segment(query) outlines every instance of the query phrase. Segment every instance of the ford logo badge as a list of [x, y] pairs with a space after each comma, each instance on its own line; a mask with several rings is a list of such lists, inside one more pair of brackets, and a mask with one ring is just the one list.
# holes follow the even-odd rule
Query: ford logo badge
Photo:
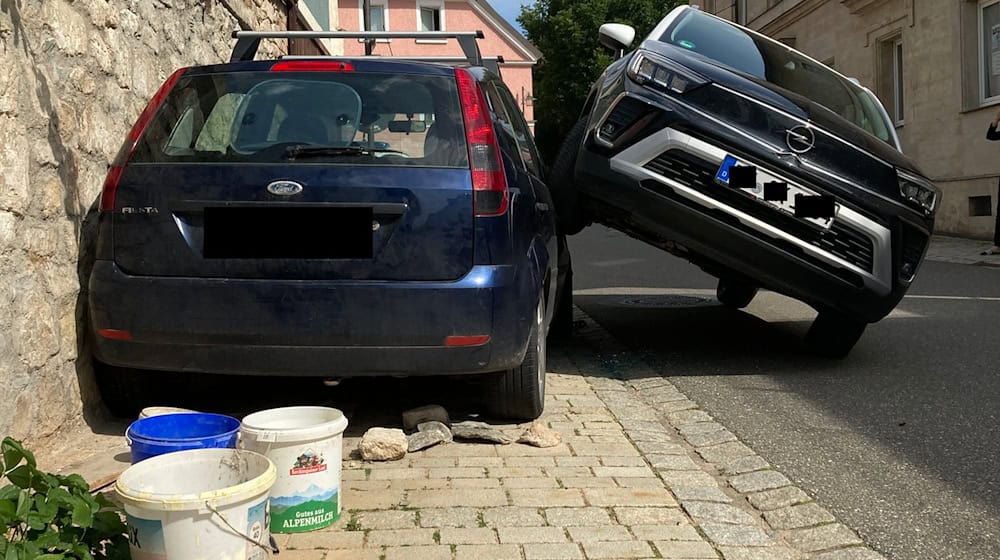
[[283, 180], [270, 183], [266, 188], [269, 193], [280, 196], [292, 196], [301, 193], [303, 190], [303, 185], [293, 181], [288, 181]]

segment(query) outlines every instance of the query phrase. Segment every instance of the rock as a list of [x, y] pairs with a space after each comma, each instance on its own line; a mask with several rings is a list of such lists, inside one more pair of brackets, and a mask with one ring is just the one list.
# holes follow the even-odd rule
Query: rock
[[419, 428], [418, 427], [421, 423], [438, 422], [445, 425], [446, 427], [451, 425], [450, 419], [447, 410], [438, 405], [427, 405], [405, 411], [402, 414], [402, 419], [403, 429], [409, 432]]
[[406, 455], [408, 446], [406, 435], [399, 429], [376, 428], [366, 430], [359, 444], [359, 451], [363, 459], [367, 461], [393, 461], [401, 459]]
[[516, 442], [543, 448], [553, 447], [561, 443], [561, 435], [556, 431], [549, 428], [542, 422], [534, 422], [529, 428], [522, 433]]
[[440, 443], [448, 443], [452, 441], [452, 434], [448, 427], [441, 422], [434, 421], [422, 423], [417, 426], [418, 432], [407, 436], [408, 442], [408, 452], [412, 452], [427, 448]]
[[507, 445], [513, 443], [513, 439], [501, 431], [483, 422], [467, 421], [452, 425], [452, 434], [455, 439], [460, 439], [476, 441], [485, 441]]

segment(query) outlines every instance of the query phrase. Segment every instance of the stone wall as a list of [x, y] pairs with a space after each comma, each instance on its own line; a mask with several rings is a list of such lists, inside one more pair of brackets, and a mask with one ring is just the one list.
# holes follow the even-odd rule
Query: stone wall
[[[81, 283], [78, 262], [86, 261], [87, 248], [78, 241], [91, 220], [108, 165], [143, 106], [167, 76], [178, 67], [227, 61], [232, 47], [231, 32], [241, 27], [285, 29], [286, 0], [0, 0], [0, 404], [0, 433], [35, 442], [78, 425], [81, 419], [100, 418], [101, 410], [83, 336], [77, 336], [85, 311], [80, 294]], [[277, 45], [265, 45], [265, 54], [276, 54]]]

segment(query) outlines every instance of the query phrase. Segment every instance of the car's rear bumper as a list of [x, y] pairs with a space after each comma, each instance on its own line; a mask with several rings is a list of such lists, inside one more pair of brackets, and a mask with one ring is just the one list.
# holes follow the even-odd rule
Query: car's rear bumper
[[[899, 217], [878, 221], [846, 206], [840, 208], [836, 221], [838, 231], [819, 231], [804, 224], [793, 223], [763, 207], [763, 203], [716, 196], [711, 189], [726, 189], [720, 185], [711, 185], [714, 174], [727, 152], [679, 130], [667, 127], [620, 151], [600, 157], [579, 157], [577, 171], [585, 179], [579, 182], [581, 190], [595, 202], [595, 219], [656, 243], [674, 242], [695, 259], [718, 269], [732, 271], [768, 288], [790, 295], [819, 308], [834, 309], [859, 320], [874, 322], [888, 314], [902, 298], [923, 255], [924, 245], [920, 246], [910, 275], [906, 279], [899, 273], [903, 242], [901, 234], [886, 224]], [[656, 160], [671, 149], [704, 164], [704, 169], [680, 168]]]
[[[480, 373], [510, 368], [522, 361], [531, 317], [512, 303], [526, 299], [518, 293], [524, 286], [514, 266], [476, 266], [462, 279], [452, 282], [357, 282], [184, 278], [128, 276], [110, 261], [97, 261], [91, 275], [89, 295], [95, 358], [112, 365], [145, 369], [233, 374], [342, 377], [374, 375], [424, 375]], [[490, 341], [472, 346], [448, 346], [448, 336], [484, 336]], [[100, 335], [102, 329], [128, 332], [128, 340]]]

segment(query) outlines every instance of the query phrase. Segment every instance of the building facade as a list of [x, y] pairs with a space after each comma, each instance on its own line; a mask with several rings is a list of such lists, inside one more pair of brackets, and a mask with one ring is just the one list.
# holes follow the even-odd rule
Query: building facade
[[[484, 57], [502, 56], [505, 61], [501, 66], [502, 77], [517, 100], [530, 126], [534, 128], [532, 69], [542, 56], [540, 52], [484, 0], [371, 0], [369, 23], [371, 30], [395, 32], [414, 31], [483, 31], [485, 37], [478, 42]], [[363, 0], [299, 0], [298, 8], [303, 20], [311, 29], [358, 31], [364, 28]], [[376, 41], [374, 54], [392, 56], [434, 57], [439, 56], [461, 56], [462, 52], [456, 41], [388, 39]], [[365, 54], [364, 43], [357, 40], [324, 40], [323, 45], [331, 55], [358, 56]]]
[[1000, 110], [1000, 0], [693, 0], [689, 3], [779, 40], [857, 79], [877, 93], [893, 118], [904, 150], [944, 192], [939, 207], [937, 232], [977, 238], [992, 237], [1000, 171], [1000, 146], [984, 139], [987, 127]]

